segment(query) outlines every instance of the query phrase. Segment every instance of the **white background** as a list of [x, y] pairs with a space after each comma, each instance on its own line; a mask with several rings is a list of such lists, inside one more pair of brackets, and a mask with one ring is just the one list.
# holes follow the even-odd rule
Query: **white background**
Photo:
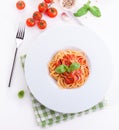
[[[37, 4], [41, 1], [35, 0], [26, 0], [26, 8], [22, 11], [18, 11], [15, 6], [17, 0], [8, 1], [10, 0], [1, 1], [0, 14], [0, 129], [6, 130], [10, 129], [15, 130], [15, 129], [20, 130], [27, 130], [25, 129], [34, 130], [38, 130], [43, 128], [37, 126], [32, 108], [30, 99], [29, 94], [27, 90], [26, 85], [19, 58], [21, 54], [27, 53], [27, 51], [30, 46], [40, 33], [42, 33], [37, 27], [31, 28], [26, 28], [26, 33], [23, 45], [19, 49], [16, 62], [14, 74], [11, 87], [8, 89], [8, 82], [14, 53], [15, 47], [15, 37], [18, 25], [20, 21], [24, 21], [27, 17], [31, 17], [33, 11], [37, 10]], [[119, 19], [118, 10], [119, 0], [96, 0], [98, 1], [92, 0], [92, 4], [97, 4], [100, 8], [102, 13], [102, 17], [96, 18], [90, 14], [90, 13], [80, 19], [84, 25], [88, 27], [98, 34], [106, 43], [111, 53], [112, 61], [114, 70], [113, 71], [113, 77], [112, 82], [108, 91], [105, 96], [108, 102], [108, 106], [104, 110], [100, 111], [87, 115], [56, 125], [50, 127], [49, 130], [67, 130], [65, 129], [72, 130], [72, 129], [79, 130], [77, 129], [84, 130], [106, 130], [104, 129], [113, 130], [119, 130], [119, 125], [118, 121], [119, 113], [119, 83], [118, 79], [119, 75], [119, 59], [118, 61], [119, 49], [118, 45], [119, 43]], [[54, 24], [61, 21], [60, 12], [61, 14], [62, 10], [57, 3], [53, 6], [56, 6], [59, 12], [58, 18], [52, 19], [46, 18], [48, 23], [48, 28], [53, 28], [51, 27], [56, 25]], [[17, 96], [17, 92], [21, 89], [25, 89], [25, 97], [20, 100]], [[80, 0], [78, 7], [80, 7], [83, 2], [84, 4], [86, 0]], [[78, 24], [74, 21], [70, 19], [69, 23], [73, 23]], [[67, 21], [62, 21], [61, 23], [66, 22]]]

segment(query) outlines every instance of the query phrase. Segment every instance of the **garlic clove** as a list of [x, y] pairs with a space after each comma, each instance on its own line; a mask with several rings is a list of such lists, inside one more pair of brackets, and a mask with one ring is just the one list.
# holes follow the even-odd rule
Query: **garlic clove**
[[66, 12], [62, 12], [61, 15], [62, 20], [66, 21], [70, 21], [68, 20], [70, 19]]

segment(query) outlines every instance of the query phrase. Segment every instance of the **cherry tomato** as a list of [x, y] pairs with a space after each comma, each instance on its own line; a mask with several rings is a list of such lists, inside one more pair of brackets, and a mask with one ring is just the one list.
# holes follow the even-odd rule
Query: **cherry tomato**
[[32, 27], [35, 25], [35, 20], [32, 18], [28, 18], [26, 21], [27, 26]]
[[21, 10], [25, 8], [25, 2], [21, 0], [19, 0], [16, 4], [17, 9]]
[[47, 3], [52, 3], [54, 1], [52, 0], [43, 0]]
[[33, 19], [36, 20], [40, 20], [42, 18], [42, 14], [38, 11], [35, 11], [33, 14]]
[[57, 9], [53, 7], [49, 8], [48, 8], [46, 13], [49, 17], [53, 18], [57, 16]]
[[47, 26], [47, 24], [45, 20], [40, 20], [40, 22], [39, 20], [37, 24], [38, 28], [43, 29], [45, 29]]
[[48, 7], [47, 3], [43, 2], [39, 4], [38, 7], [39, 12], [45, 12], [46, 11]]

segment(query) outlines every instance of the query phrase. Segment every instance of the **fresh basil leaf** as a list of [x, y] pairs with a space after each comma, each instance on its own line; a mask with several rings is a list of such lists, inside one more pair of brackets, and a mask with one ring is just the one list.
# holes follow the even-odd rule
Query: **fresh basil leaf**
[[66, 72], [68, 68], [68, 66], [61, 64], [63, 65], [59, 65], [55, 70], [55, 72], [59, 73], [60, 74]]
[[80, 64], [75, 62], [73, 63], [72, 63], [68, 69], [68, 72], [71, 72], [80, 68]]
[[88, 11], [90, 7], [89, 4], [92, 2], [88, 1], [85, 5], [84, 3], [84, 6], [79, 9], [78, 9], [76, 13], [74, 13], [74, 16], [79, 17], [85, 15]]
[[20, 90], [18, 93], [18, 97], [21, 98], [23, 98], [25, 93], [24, 94], [24, 90]]
[[99, 8], [95, 6], [93, 6], [89, 8], [89, 10], [94, 16], [99, 17], [101, 16], [101, 13]]
[[76, 11], [78, 12], [74, 13], [74, 16], [79, 17], [84, 15], [88, 12], [88, 8], [85, 6], [82, 7], [78, 10]]

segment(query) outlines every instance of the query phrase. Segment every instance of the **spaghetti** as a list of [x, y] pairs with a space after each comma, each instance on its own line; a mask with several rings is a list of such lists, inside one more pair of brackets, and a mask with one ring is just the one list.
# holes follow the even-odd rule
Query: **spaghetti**
[[[63, 88], [76, 88], [82, 86], [86, 81], [89, 75], [89, 67], [86, 56], [82, 51], [70, 50], [62, 50], [58, 52], [57, 52], [55, 56], [54, 56], [50, 62], [48, 68], [49, 66], [49, 70], [50, 76], [54, 78], [57, 82], [58, 86], [62, 87]], [[75, 62], [80, 64], [80, 68], [72, 71], [70, 72], [58, 73], [55, 71], [57, 67], [61, 65], [65, 65], [69, 67], [70, 67], [71, 64]]]

